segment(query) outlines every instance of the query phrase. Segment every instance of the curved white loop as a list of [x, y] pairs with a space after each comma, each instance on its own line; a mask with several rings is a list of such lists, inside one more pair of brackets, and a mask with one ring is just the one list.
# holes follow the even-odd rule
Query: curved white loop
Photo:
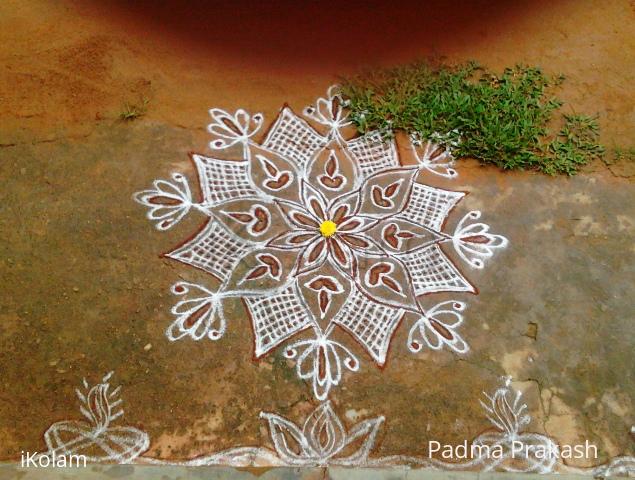
[[473, 223], [466, 225], [469, 220], [478, 220], [481, 216], [481, 211], [470, 211], [461, 220], [458, 224], [452, 237], [452, 243], [458, 255], [467, 263], [474, 268], [481, 269], [484, 267], [485, 260], [493, 256], [494, 250], [504, 248], [509, 244], [508, 240], [505, 236], [490, 233], [488, 224], [482, 223]]
[[212, 121], [208, 126], [208, 131], [217, 138], [209, 143], [210, 148], [214, 150], [226, 149], [238, 143], [243, 144], [243, 151], [246, 157], [248, 152], [247, 147], [249, 139], [257, 133], [262, 126], [264, 116], [260, 113], [251, 115], [243, 109], [238, 109], [233, 115], [224, 110], [217, 108], [213, 108], [209, 110]]
[[[366, 461], [370, 452], [374, 446], [376, 436], [380, 427], [384, 420], [382, 416], [362, 421], [355, 425], [348, 431], [333, 409], [330, 402], [326, 401], [318, 406], [306, 419], [302, 426], [297, 425], [285, 418], [273, 413], [261, 412], [260, 417], [268, 421], [271, 439], [276, 453], [283, 462], [288, 465], [324, 465], [328, 464], [347, 465], [359, 465]], [[345, 457], [339, 455], [355, 442], [359, 446]]]
[[469, 350], [469, 346], [455, 330], [463, 323], [464, 319], [461, 313], [466, 307], [465, 303], [453, 300], [449, 300], [438, 304], [424, 314], [420, 316], [410, 330], [408, 337], [408, 347], [411, 352], [416, 353], [420, 352], [425, 345], [434, 350], [441, 350], [446, 346], [457, 353], [465, 353]]
[[97, 385], [91, 386], [83, 378], [83, 390], [75, 389], [80, 402], [80, 411], [88, 421], [70, 420], [57, 422], [50, 426], [45, 433], [44, 437], [48, 450], [42, 456], [52, 458], [54, 463], [56, 457], [76, 458], [78, 463], [82, 457], [88, 462], [101, 462], [130, 463], [141, 454], [148, 449], [150, 441], [147, 433], [130, 426], [113, 426], [113, 422], [124, 415], [119, 396], [121, 387], [110, 390], [110, 379], [113, 374], [112, 370]]
[[421, 166], [430, 172], [436, 175], [451, 179], [458, 177], [458, 172], [453, 167], [455, 164], [455, 159], [452, 153], [449, 145], [442, 146], [430, 140], [423, 141], [420, 136], [416, 134], [410, 135], [411, 145], [411, 151]]
[[352, 372], [358, 371], [360, 363], [353, 353], [347, 348], [338, 342], [330, 340], [325, 337], [321, 336], [314, 339], [298, 341], [287, 347], [284, 354], [288, 358], [296, 358], [296, 368], [299, 378], [312, 381], [314, 396], [319, 400], [325, 400], [332, 386], [337, 386], [340, 382], [342, 375], [342, 366]]
[[302, 111], [304, 115], [314, 121], [330, 128], [329, 137], [341, 137], [339, 130], [344, 127], [353, 124], [344, 108], [345, 103], [341, 95], [337, 93], [338, 85], [333, 85], [328, 88], [326, 98], [318, 98], [315, 105], [307, 107]]
[[180, 221], [189, 211], [193, 205], [191, 193], [186, 176], [179, 173], [173, 173], [172, 177], [174, 184], [165, 180], [154, 180], [152, 189], [137, 192], [133, 195], [133, 199], [137, 202], [147, 207], [148, 211], [146, 215], [149, 220], [156, 222], [155, 227], [159, 230], [167, 230]]
[[[172, 294], [185, 297], [172, 307], [171, 313], [178, 318], [166, 329], [166, 336], [172, 342], [188, 336], [196, 341], [206, 338], [215, 341], [221, 338], [225, 332], [226, 326], [221, 300], [221, 296], [210, 291], [199, 285], [186, 282], [178, 282], [171, 287]], [[196, 291], [195, 296], [187, 297], [191, 291]]]

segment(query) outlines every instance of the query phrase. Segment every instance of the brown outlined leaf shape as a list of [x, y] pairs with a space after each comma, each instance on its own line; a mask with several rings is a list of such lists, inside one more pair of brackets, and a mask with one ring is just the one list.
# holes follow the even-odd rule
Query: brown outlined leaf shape
[[310, 289], [318, 292], [318, 303], [321, 315], [323, 318], [331, 304], [332, 296], [342, 293], [344, 290], [342, 286], [338, 280], [331, 276], [326, 276], [320, 275], [305, 284]]
[[443, 237], [425, 228], [403, 219], [391, 217], [380, 221], [368, 231], [368, 236], [378, 243], [383, 248], [392, 253], [404, 253], [419, 249], [424, 246], [437, 241]]
[[280, 155], [252, 144], [250, 147], [251, 156], [250, 167], [250, 175], [252, 183], [266, 194], [278, 199], [297, 200], [299, 188], [298, 177], [296, 169], [290, 161]]
[[342, 233], [337, 236], [345, 242], [351, 247], [355, 249], [367, 250], [374, 246], [370, 241], [362, 236]]
[[336, 190], [340, 188], [345, 181], [345, 179], [342, 175], [338, 174], [338, 167], [336, 158], [332, 154], [328, 160], [325, 167], [325, 171], [326, 175], [321, 176], [319, 180], [322, 184], [328, 188]]
[[279, 260], [271, 254], [261, 254], [256, 256], [261, 265], [256, 267], [245, 277], [243, 281], [258, 279], [268, 274], [275, 279], [279, 279], [282, 267]]
[[285, 201], [278, 201], [276, 203], [288, 226], [291, 230], [308, 231], [313, 231], [317, 233], [320, 225], [319, 220], [313, 216], [313, 213], [306, 209], [303, 205], [296, 203]]
[[272, 161], [261, 155], [257, 155], [256, 158], [260, 163], [261, 167], [263, 167], [263, 171], [267, 173], [267, 178], [263, 181], [263, 185], [269, 190], [278, 191], [288, 186], [291, 182], [293, 177], [291, 171], [287, 170], [281, 171]]
[[261, 233], [267, 230], [270, 222], [268, 213], [265, 209], [258, 205], [253, 208], [253, 213], [243, 212], [233, 212], [226, 215], [242, 223], [250, 226], [255, 233]]
[[416, 301], [416, 297], [412, 287], [412, 281], [406, 268], [397, 258], [383, 257], [376, 259], [369, 259], [359, 263], [359, 282], [358, 287], [372, 300], [376, 302], [398, 307], [405, 308], [411, 311], [419, 311]]
[[296, 266], [296, 274], [305, 273], [321, 266], [327, 258], [329, 251], [327, 241], [321, 237], [316, 237], [316, 239], [310, 242], [302, 252], [298, 258], [298, 262]]
[[385, 208], [390, 208], [394, 206], [394, 202], [391, 200], [395, 195], [400, 185], [400, 181], [397, 181], [384, 188], [376, 185], [372, 187], [372, 192], [373, 202], [378, 206]]
[[384, 239], [393, 249], [398, 250], [402, 242], [402, 241], [414, 238], [415, 235], [411, 232], [407, 230], [400, 230], [396, 223], [391, 223], [387, 225], [383, 232]]
[[375, 287], [381, 283], [392, 290], [397, 293], [402, 293], [402, 289], [396, 281], [390, 275], [393, 269], [392, 265], [385, 263], [380, 263], [372, 266], [368, 273], [368, 282], [370, 286]]
[[225, 293], [234, 291], [259, 293], [272, 292], [285, 286], [289, 279], [298, 256], [298, 250], [289, 250], [272, 247], [264, 247], [258, 246], [244, 254], [234, 268], [230, 277], [226, 282], [223, 289]]
[[331, 199], [335, 196], [348, 192], [352, 189], [356, 175], [356, 168], [347, 153], [335, 142], [331, 142], [318, 152], [308, 172], [308, 177], [319, 189], [325, 196]]
[[487, 244], [490, 242], [490, 238], [487, 237], [483, 235], [474, 235], [476, 236], [461, 237], [461, 240], [464, 241], [472, 243], [483, 244]]
[[275, 205], [264, 202], [255, 203], [251, 200], [238, 199], [225, 202], [210, 209], [213, 214], [225, 228], [242, 239], [251, 242], [260, 242], [268, 239], [280, 230], [280, 221], [276, 221], [280, 217], [279, 212]]
[[284, 249], [299, 249], [308, 246], [311, 242], [319, 237], [319, 233], [316, 233], [316, 230], [289, 230], [273, 238], [268, 242], [267, 246], [277, 247]]
[[326, 240], [329, 255], [338, 269], [343, 273], [355, 279], [357, 268], [357, 260], [353, 252], [347, 243], [339, 240], [337, 235]]
[[378, 217], [384, 217], [401, 212], [405, 207], [410, 194], [414, 177], [418, 171], [417, 168], [402, 168], [382, 171], [371, 176], [362, 185], [360, 194], [362, 199], [360, 214]]

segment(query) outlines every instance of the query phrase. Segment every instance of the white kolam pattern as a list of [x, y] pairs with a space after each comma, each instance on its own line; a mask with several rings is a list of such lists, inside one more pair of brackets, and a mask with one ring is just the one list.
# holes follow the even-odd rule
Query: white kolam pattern
[[[197, 457], [190, 460], [161, 460], [147, 455], [150, 439], [146, 433], [134, 427], [112, 426], [113, 421], [123, 415], [118, 398], [120, 387], [110, 391], [111, 372], [98, 384], [92, 387], [84, 380], [84, 391], [77, 390], [81, 411], [88, 421], [69, 420], [55, 423], [46, 431], [44, 436], [48, 451], [42, 454], [52, 457], [63, 455], [87, 455], [87, 461], [101, 463], [127, 463], [159, 465], [257, 467], [287, 466], [416, 467], [434, 470], [493, 471], [547, 474], [552, 473], [573, 473], [602, 478], [610, 476], [635, 476], [635, 457], [620, 455], [601, 465], [584, 468], [570, 466], [557, 454], [562, 450], [557, 441], [546, 435], [525, 430], [532, 422], [521, 394], [514, 388], [511, 377], [504, 377], [492, 393], [484, 393], [479, 401], [490, 424], [489, 428], [468, 443], [474, 446], [496, 448], [502, 453], [491, 455], [486, 448], [475, 449], [473, 459], [449, 462], [427, 454], [416, 456], [400, 455], [372, 456], [382, 424], [389, 422], [382, 416], [366, 418], [349, 427], [337, 414], [330, 401], [320, 402], [304, 421], [297, 424], [287, 418], [271, 412], [261, 412], [260, 417], [268, 425], [270, 446], [241, 446]], [[518, 449], [512, 454], [515, 442], [520, 442], [529, 448]]]
[[[159, 231], [172, 228], [194, 209], [207, 217], [200, 230], [165, 256], [200, 269], [217, 278], [217, 289], [179, 280], [171, 289], [179, 299], [170, 311], [176, 317], [165, 333], [170, 342], [183, 339], [219, 341], [229, 327], [223, 310], [226, 299], [242, 299], [253, 327], [255, 357], [262, 357], [300, 333], [304, 336], [284, 345], [284, 357], [294, 360], [298, 377], [310, 383], [318, 405], [300, 424], [272, 412], [260, 412], [269, 429], [270, 446], [242, 446], [183, 461], [161, 460], [147, 456], [150, 437], [137, 427], [114, 425], [122, 416], [120, 388], [110, 389], [111, 372], [93, 387], [84, 379], [83, 388], [76, 390], [84, 420], [56, 421], [45, 431], [46, 456], [83, 455], [91, 462], [154, 464], [249, 466], [343, 466], [372, 467], [415, 466], [438, 470], [471, 470], [544, 473], [578, 473], [600, 477], [635, 474], [635, 457], [619, 456], [602, 465], [588, 468], [573, 468], [556, 457], [539, 456], [540, 449], [559, 451], [558, 442], [543, 434], [524, 431], [531, 421], [521, 395], [507, 378], [480, 402], [492, 427], [472, 440], [471, 445], [502, 448], [502, 457], [480, 456], [460, 463], [421, 456], [372, 456], [380, 430], [386, 419], [382, 416], [363, 419], [354, 425], [346, 425], [327, 398], [332, 387], [342, 384], [346, 374], [360, 371], [359, 355], [332, 335], [337, 327], [348, 333], [379, 366], [385, 364], [393, 333], [406, 318], [410, 321], [407, 348], [412, 352], [448, 349], [461, 355], [470, 349], [458, 330], [465, 321], [466, 302], [447, 300], [424, 306], [425, 295], [443, 292], [477, 293], [445, 251], [451, 249], [468, 268], [481, 269], [496, 251], [507, 246], [507, 238], [490, 232], [477, 210], [466, 213], [450, 234], [445, 231], [445, 222], [466, 193], [438, 188], [416, 182], [423, 173], [450, 179], [457, 177], [450, 149], [412, 136], [409, 146], [418, 166], [402, 166], [394, 140], [386, 140], [383, 131], [350, 138], [345, 133], [351, 122], [335, 87], [331, 87], [325, 97], [303, 110], [303, 119], [286, 106], [267, 133], [262, 132], [265, 116], [240, 109], [233, 114], [217, 108], [210, 110], [210, 148], [216, 151], [239, 147], [243, 158], [229, 159], [192, 155], [203, 200], [195, 202], [186, 175], [176, 172], [171, 181], [155, 180], [151, 189], [135, 193], [135, 200], [148, 208], [147, 215]], [[516, 440], [532, 446], [513, 457], [510, 452]]]
[[114, 372], [109, 372], [98, 385], [90, 386], [87, 381], [83, 379], [83, 390], [77, 389], [76, 393], [80, 402], [80, 411], [87, 420], [72, 420], [57, 422], [52, 425], [46, 430], [44, 437], [48, 450], [44, 455], [48, 455], [53, 458], [62, 456], [81, 455], [85, 457], [87, 462], [105, 462], [130, 463], [149, 448], [149, 438], [146, 433], [134, 427], [113, 425], [114, 421], [123, 416], [122, 401], [118, 398], [121, 391], [120, 387], [110, 390], [110, 378]]
[[360, 135], [351, 134], [349, 114], [335, 86], [325, 96], [303, 110], [304, 119], [286, 105], [266, 133], [263, 129], [264, 116], [240, 109], [233, 113], [216, 108], [209, 111], [213, 121], [207, 129], [215, 136], [209, 146], [216, 152], [239, 146], [242, 159], [192, 154], [203, 200], [195, 202], [184, 173], [175, 173], [172, 181], [156, 180], [151, 189], [136, 193], [135, 200], [148, 208], [148, 217], [161, 231], [175, 226], [188, 212], [197, 211], [208, 218], [198, 232], [165, 256], [209, 272], [221, 283], [218, 288], [181, 282], [187, 292], [208, 292], [193, 298], [186, 296], [171, 309], [176, 318], [166, 332], [169, 339], [220, 340], [228, 326], [222, 308], [227, 298], [242, 298], [253, 326], [255, 358], [260, 358], [302, 331], [302, 338], [290, 346], [288, 358], [295, 359], [299, 376], [311, 384], [316, 398], [324, 402], [331, 388], [344, 380], [344, 373], [360, 370], [359, 354], [331, 336], [337, 327], [348, 333], [379, 367], [385, 363], [392, 336], [401, 323], [410, 324], [409, 349], [415, 353], [426, 347], [464, 353], [470, 349], [458, 330], [465, 318], [439, 320], [442, 303], [431, 301], [427, 295], [443, 292], [472, 293], [478, 292], [448, 255], [449, 250], [469, 268], [482, 268], [495, 252], [508, 244], [506, 237], [490, 232], [489, 226], [478, 221], [482, 213], [474, 211], [464, 216], [453, 232], [445, 232], [445, 222], [466, 193], [420, 184], [418, 178], [428, 175], [450, 179], [456, 177], [450, 149], [411, 137], [409, 146], [416, 165], [402, 165], [394, 137], [378, 131]]

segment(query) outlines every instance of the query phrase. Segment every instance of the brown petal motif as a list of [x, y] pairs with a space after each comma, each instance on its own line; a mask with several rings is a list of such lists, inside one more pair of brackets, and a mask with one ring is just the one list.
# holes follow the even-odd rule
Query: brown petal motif
[[273, 255], [266, 253], [256, 255], [256, 259], [261, 263], [252, 269], [244, 278], [240, 283], [243, 283], [247, 281], [259, 279], [265, 276], [268, 276], [276, 280], [280, 279], [282, 268], [280, 261]]
[[318, 276], [305, 284], [308, 288], [317, 292], [318, 294], [318, 301], [321, 317], [324, 317], [331, 303], [332, 297], [334, 295], [342, 293], [344, 290], [341, 284], [335, 277], [329, 276]]

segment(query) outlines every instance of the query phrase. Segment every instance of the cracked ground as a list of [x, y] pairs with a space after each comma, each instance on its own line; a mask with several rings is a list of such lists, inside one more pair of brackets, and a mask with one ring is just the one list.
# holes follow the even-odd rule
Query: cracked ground
[[[567, 75], [561, 97], [580, 112], [599, 113], [603, 145], [634, 147], [635, 8], [631, 1], [526, 1], [512, 7], [476, 1], [456, 11], [433, 2], [426, 11], [413, 4], [367, 7], [351, 2], [334, 18], [328, 8], [304, 11], [291, 7], [264, 25], [261, 6], [235, 20], [232, 8], [221, 5], [211, 14], [195, 1], [187, 12], [141, 2], [134, 9], [119, 2], [4, 0], [0, 6], [0, 206], [0, 460], [17, 459], [22, 450], [43, 451], [43, 433], [52, 422], [79, 417], [74, 390], [84, 376], [95, 382], [111, 369], [123, 387], [127, 424], [141, 428], [151, 436], [150, 456], [177, 460], [241, 445], [270, 445], [269, 434], [258, 414], [263, 409], [300, 421], [316, 407], [310, 391], [280, 352], [252, 362], [252, 337], [242, 304], [228, 305], [229, 331], [220, 343], [168, 342], [163, 333], [171, 321], [169, 288], [177, 279], [205, 283], [206, 275], [158, 256], [196, 229], [202, 219], [193, 216], [163, 235], [158, 236], [130, 195], [175, 170], [192, 175], [188, 151], [207, 152], [208, 107], [262, 111], [270, 121], [285, 101], [298, 110], [323, 94], [327, 86], [367, 65], [395, 65], [431, 55], [458, 62], [473, 58], [495, 70], [518, 63], [539, 64], [549, 73]], [[511, 244], [484, 270], [470, 273], [481, 294], [461, 298], [469, 303], [462, 334], [472, 348], [466, 357], [444, 352], [411, 354], [406, 347], [407, 327], [398, 329], [384, 370], [368, 362], [330, 396], [344, 422], [381, 415], [386, 417], [373, 455], [424, 455], [428, 438], [455, 444], [475, 437], [490, 426], [478, 402], [481, 392], [494, 389], [503, 375], [510, 375], [524, 395], [533, 419], [527, 430], [549, 435], [560, 443], [592, 442], [599, 446], [600, 462], [620, 454], [633, 454], [635, 381], [633, 340], [635, 200], [633, 163], [593, 163], [575, 178], [551, 177], [531, 172], [501, 172], [468, 159], [458, 161], [459, 180], [425, 179], [435, 186], [471, 192], [450, 218], [449, 229], [470, 209], [481, 209], [492, 228], [508, 237]], [[119, 120], [125, 104], [138, 105], [148, 100], [145, 114], [131, 121]]]

